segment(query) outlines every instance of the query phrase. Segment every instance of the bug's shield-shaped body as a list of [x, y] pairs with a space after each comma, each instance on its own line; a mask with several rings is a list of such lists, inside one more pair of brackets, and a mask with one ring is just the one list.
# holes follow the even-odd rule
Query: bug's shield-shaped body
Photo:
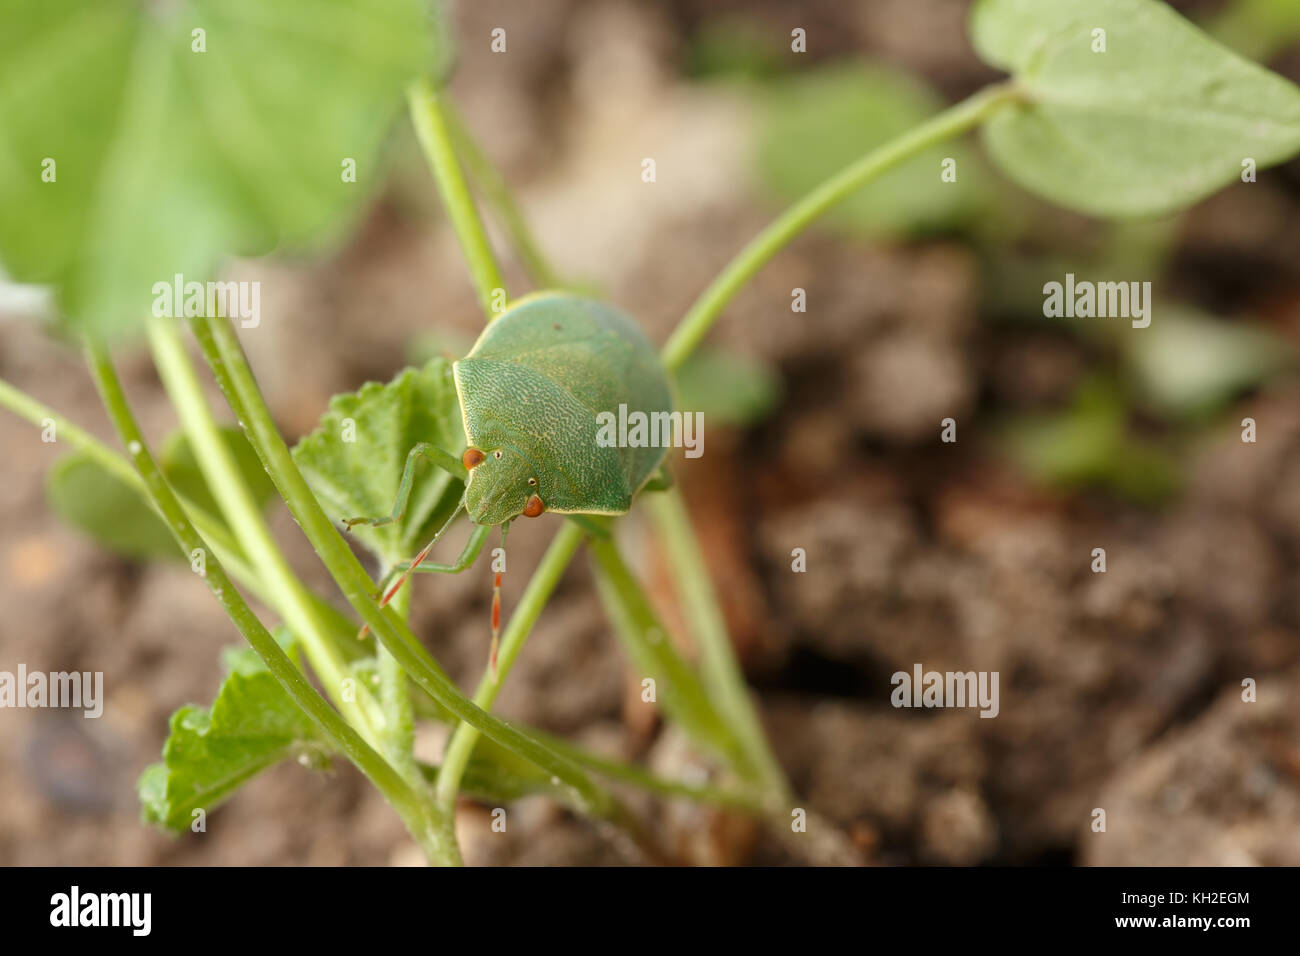
[[469, 515], [476, 524], [498, 524], [522, 513], [535, 494], [548, 512], [620, 515], [629, 509], [632, 499], [664, 460], [665, 447], [602, 447], [597, 441], [599, 412], [618, 413], [619, 405], [651, 415], [672, 411], [670, 386], [652, 345], [631, 318], [606, 304], [568, 294], [544, 293], [521, 299], [486, 328], [469, 354], [453, 366], [468, 445], [483, 452], [482, 461], [471, 469], [465, 497]]

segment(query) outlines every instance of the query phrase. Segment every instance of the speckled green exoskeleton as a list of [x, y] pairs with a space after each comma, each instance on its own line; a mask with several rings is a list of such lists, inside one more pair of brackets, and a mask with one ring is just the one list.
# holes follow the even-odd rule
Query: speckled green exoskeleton
[[[383, 518], [351, 518], [346, 524], [385, 524], [401, 519], [410, 493], [416, 461], [422, 456], [467, 482], [461, 503], [436, 536], [413, 560], [394, 570], [402, 576], [382, 595], [385, 604], [413, 570], [456, 573], [474, 563], [492, 526], [506, 525], [521, 514], [533, 518], [547, 511], [570, 515], [619, 515], [627, 512], [635, 496], [649, 485], [667, 483], [661, 469], [665, 447], [614, 447], [597, 442], [599, 413], [618, 413], [620, 405], [652, 416], [673, 409], [668, 379], [652, 345], [632, 319], [609, 305], [567, 293], [545, 292], [521, 298], [487, 326], [467, 356], [452, 365], [468, 447], [461, 457], [423, 442], [410, 450], [392, 515]], [[449, 565], [426, 562], [425, 557], [463, 507], [476, 527], [458, 561]], [[499, 623], [499, 597], [494, 600], [493, 625], [494, 639]]]

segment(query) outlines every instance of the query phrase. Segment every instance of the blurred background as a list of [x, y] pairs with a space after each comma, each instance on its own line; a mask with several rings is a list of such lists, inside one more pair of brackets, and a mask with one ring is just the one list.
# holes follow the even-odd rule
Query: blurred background
[[[736, 816], [679, 803], [641, 805], [664, 844], [683, 862], [722, 864], [855, 860], [872, 864], [1300, 864], [1300, 385], [1293, 374], [1300, 333], [1300, 162], [1228, 189], [1173, 220], [1118, 224], [1088, 220], [1030, 198], [986, 165], [973, 137], [891, 174], [784, 251], [731, 306], [682, 382], [684, 407], [705, 410], [705, 455], [675, 463], [775, 748], [804, 804], [836, 826], [834, 852], [803, 856]], [[510, 182], [558, 273], [637, 315], [657, 343], [729, 258], [787, 203], [848, 161], [994, 79], [965, 38], [966, 3], [955, 0], [598, 2], [477, 0], [452, 5], [460, 52], [452, 93], [473, 133]], [[158, 755], [173, 709], [212, 700], [234, 629], [186, 566], [139, 562], [106, 551], [53, 515], [44, 482], [61, 449], [9, 414], [0, 412], [0, 668], [104, 671], [107, 702], [100, 721], [53, 710], [0, 713], [0, 864], [400, 864], [420, 861], [397, 817], [349, 765], [322, 774], [288, 763], [263, 774], [210, 816], [206, 833], [171, 839], [140, 824], [135, 779]], [[262, 326], [242, 336], [283, 432], [292, 440], [312, 429], [330, 397], [435, 354], [464, 354], [481, 322], [463, 262], [418, 149], [403, 121], [386, 151], [387, 184], [346, 239], [321, 258], [234, 262], [230, 277], [262, 281]], [[670, 774], [697, 779], [708, 766], [645, 708], [579, 560], [546, 611], [501, 696], [498, 711]], [[111, 433], [77, 352], [40, 329], [41, 299], [9, 286], [0, 295], [0, 374], [108, 440]], [[466, 807], [459, 825], [467, 863], [558, 865], [638, 862], [598, 828], [536, 798], [514, 808], [508, 834], [491, 834], [487, 808]], [[412, 625], [462, 686], [473, 686], [486, 656], [489, 573], [418, 580]], [[1292, 3], [1208, 0], [1172, 4], [1241, 52], [1300, 82], [1300, 19]], [[1123, 320], [1044, 319], [1042, 285], [1065, 276], [1153, 282], [1154, 321], [1139, 331]], [[925, 669], [1000, 672], [1000, 712], [892, 709], [890, 674]], [[122, 369], [149, 436], [160, 441], [176, 423], [146, 356], [125, 352]], [[549, 516], [512, 530], [507, 614], [559, 519]], [[661, 558], [634, 513], [624, 528], [628, 556], [677, 623]], [[274, 513], [275, 528], [309, 585], [331, 586], [287, 514]], [[943, 155], [960, 158], [957, 188], [935, 189], [933, 171]], [[792, 28], [807, 30], [808, 53], [790, 53]], [[508, 53], [489, 52], [494, 27], [507, 29]], [[957, 443], [939, 442], [941, 419], [956, 420]], [[791, 573], [791, 549], [807, 551], [807, 573]], [[528, 288], [522, 266], [508, 264], [512, 290]], [[1242, 679], [1257, 681], [1258, 702], [1242, 702]], [[1091, 831], [1093, 808], [1107, 810], [1107, 832]], [[1107, 572], [1092, 573], [1093, 548], [1106, 549]], [[793, 289], [806, 290], [807, 312], [791, 313]], [[1245, 417], [1257, 422], [1257, 443], [1240, 438]], [[644, 157], [656, 160], [656, 182], [641, 181]]]

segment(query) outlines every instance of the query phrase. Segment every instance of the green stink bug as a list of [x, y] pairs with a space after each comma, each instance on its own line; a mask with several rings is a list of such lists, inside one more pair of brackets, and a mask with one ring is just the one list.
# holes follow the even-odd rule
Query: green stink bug
[[[654, 479], [666, 454], [666, 447], [617, 447], [599, 442], [598, 416], [631, 407], [649, 416], [669, 414], [673, 405], [669, 382], [653, 347], [632, 319], [609, 305], [567, 293], [543, 292], [521, 298], [486, 327], [469, 353], [452, 365], [467, 447], [461, 458], [424, 442], [410, 449], [393, 512], [385, 518], [350, 518], [345, 524], [381, 525], [401, 519], [411, 488], [416, 460], [422, 456], [467, 482], [459, 505], [433, 539], [411, 561], [393, 570], [400, 575], [380, 601], [386, 604], [414, 570], [457, 574], [474, 563], [492, 526], [506, 527], [520, 514], [533, 518], [547, 511], [571, 515], [614, 515], [627, 513], [634, 497]], [[476, 527], [457, 562], [450, 565], [427, 563], [426, 556], [463, 508]], [[493, 607], [493, 663], [499, 622], [499, 573]]]

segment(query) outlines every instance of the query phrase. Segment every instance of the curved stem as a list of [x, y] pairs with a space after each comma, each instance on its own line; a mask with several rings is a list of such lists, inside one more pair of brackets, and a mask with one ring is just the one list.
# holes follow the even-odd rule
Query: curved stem
[[[455, 847], [445, 847], [432, 824], [436, 809], [424, 801], [371, 746], [320, 696], [253, 613], [215, 557], [206, 563], [205, 582], [231, 619], [290, 697], [303, 709], [337, 750], [347, 756], [374, 784], [396, 810], [431, 861], [459, 862]], [[99, 392], [123, 444], [128, 448], [137, 470], [181, 548], [188, 554], [197, 549], [208, 550], [163, 476], [139, 428], [106, 351], [100, 345], [87, 344], [87, 358]]]
[[[106, 471], [136, 492], [153, 511], [161, 517], [161, 512], [144, 481], [128, 460], [66, 417], [16, 388], [4, 380], [0, 380], [0, 406], [8, 408], [20, 417], [40, 428], [46, 420], [54, 421], [57, 435], [67, 438], [72, 445], [86, 454]], [[211, 543], [223, 565], [245, 590], [249, 591], [260, 601], [285, 616], [277, 597], [271, 593], [266, 583], [247, 563], [223, 522], [177, 492], [177, 497], [199, 534]], [[335, 616], [331, 626], [337, 631], [346, 625], [345, 619], [331, 607], [316, 599], [318, 613]]]
[[[380, 737], [387, 758], [404, 776], [412, 786], [423, 786], [424, 780], [414, 758], [414, 715], [406, 676], [396, 659], [380, 644], [377, 649], [380, 700], [385, 718], [385, 725]], [[409, 579], [391, 599], [389, 604], [404, 621], [408, 619], [412, 588]]]
[[978, 125], [999, 109], [1017, 99], [1020, 94], [1011, 83], [989, 86], [887, 144], [867, 154], [827, 180], [792, 206], [745, 246], [705, 290], [687, 312], [662, 350], [661, 356], [669, 370], [676, 370], [700, 343], [728, 303], [759, 270], [811, 223], [835, 205], [872, 180], [907, 159], [943, 141]]
[[667, 551], [668, 564], [672, 569], [679, 594], [685, 605], [699, 649], [704, 680], [728, 727], [738, 735], [748, 761], [772, 801], [784, 801], [789, 790], [783, 771], [772, 753], [740, 668], [736, 660], [706, 564], [678, 489], [671, 488], [664, 492], [650, 496], [648, 504]]
[[563, 283], [545, 255], [524, 216], [512, 191], [500, 172], [475, 140], [453, 103], [447, 102], [446, 107], [446, 121], [456, 148], [463, 158], [471, 177], [482, 191], [486, 199], [496, 210], [500, 222], [525, 268], [536, 283], [543, 288], [560, 288]]
[[359, 695], [350, 703], [343, 692], [344, 681], [351, 676], [346, 664], [337, 653], [301, 582], [294, 575], [273, 537], [216, 424], [173, 320], [150, 318], [146, 326], [157, 367], [213, 495], [258, 573], [264, 578], [270, 591], [282, 596], [286, 623], [301, 641], [311, 663], [334, 703], [373, 745], [385, 720], [370, 694]]
[[572, 787], [583, 805], [600, 814], [613, 798], [574, 763], [468, 701], [396, 614], [381, 611], [371, 592], [375, 586], [342, 536], [325, 513], [296, 466], [266, 406], [232, 327], [226, 319], [205, 319], [218, 349], [214, 355], [204, 348], [209, 362], [225, 367], [217, 382], [227, 379], [234, 390], [227, 395], [252, 444], [294, 516], [352, 607], [413, 680], [444, 708], [506, 748], [538, 765]]
[[[530, 579], [529, 583], [502, 636], [498, 656], [498, 673], [495, 681], [489, 672], [482, 677], [472, 699], [474, 704], [486, 711], [490, 709], [527, 637], [583, 539], [582, 531], [573, 522], [565, 522], [564, 527], [559, 531]], [[451, 735], [438, 776], [437, 795], [439, 805], [445, 813], [453, 806], [462, 778], [480, 733], [473, 725], [462, 722]]]
[[[504, 304], [505, 284], [478, 211], [467, 185], [454, 149], [441, 93], [434, 90], [428, 79], [414, 82], [408, 89], [408, 105], [413, 124], [468, 265], [486, 319], [490, 322], [497, 314], [494, 304]], [[502, 302], [493, 303], [499, 296]]]

